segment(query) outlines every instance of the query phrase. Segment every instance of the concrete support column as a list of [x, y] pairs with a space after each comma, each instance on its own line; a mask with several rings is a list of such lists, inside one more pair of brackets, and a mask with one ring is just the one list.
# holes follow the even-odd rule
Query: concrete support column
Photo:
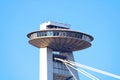
[[48, 48], [40, 48], [40, 67], [39, 65], [40, 69], [40, 75], [39, 73], [40, 77], [39, 80], [53, 80], [53, 59], [52, 50]]
[[[61, 52], [60, 54], [67, 57], [67, 59], [71, 61], [75, 61], [74, 58], [73, 53], [71, 52]], [[70, 68], [73, 73], [77, 79], [78, 80], [80, 80], [78, 74], [78, 72], [74, 69]]]

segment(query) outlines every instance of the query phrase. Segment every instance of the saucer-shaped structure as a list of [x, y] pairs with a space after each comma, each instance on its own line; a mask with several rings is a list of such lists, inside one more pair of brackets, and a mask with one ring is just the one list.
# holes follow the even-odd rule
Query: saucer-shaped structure
[[91, 46], [91, 43], [90, 43], [93, 39], [93, 37], [87, 34], [81, 32], [75, 31], [73, 31], [69, 29], [44, 29], [46, 30], [41, 30], [32, 32], [27, 35], [30, 40], [29, 39], [29, 43], [33, 45], [34, 46], [38, 47], [39, 48], [49, 47], [50, 48], [54, 51], [66, 52], [67, 50], [67, 52], [71, 51], [75, 51], [80, 50], [87, 48]]

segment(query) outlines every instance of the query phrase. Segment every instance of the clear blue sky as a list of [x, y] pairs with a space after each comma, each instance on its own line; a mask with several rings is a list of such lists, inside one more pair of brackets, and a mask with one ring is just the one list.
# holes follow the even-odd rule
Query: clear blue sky
[[[92, 43], [92, 47], [89, 48], [85, 50], [75, 52], [76, 63], [77, 62], [90, 66], [113, 73], [119, 75], [120, 75], [120, 22], [120, 0], [1, 0], [0, 3], [0, 28], [1, 26], [0, 33], [0, 80], [38, 80], [39, 78], [39, 49], [32, 46], [28, 44], [28, 38], [26, 37], [27, 33], [31, 32], [32, 31], [39, 30], [39, 24], [45, 21], [51, 20], [54, 21], [66, 23], [71, 24], [71, 29], [76, 30], [90, 34], [94, 37], [94, 41]], [[102, 80], [118, 80], [111, 77], [106, 76], [90, 71], [89, 72]], [[80, 73], [81, 79], [82, 80], [91, 80], [81, 74]]]

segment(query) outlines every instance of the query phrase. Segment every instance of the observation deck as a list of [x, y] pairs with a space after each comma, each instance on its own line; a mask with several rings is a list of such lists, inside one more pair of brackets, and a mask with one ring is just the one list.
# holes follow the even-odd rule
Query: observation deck
[[[32, 32], [27, 35], [28, 38], [30, 39], [29, 42], [31, 44], [34, 46], [38, 47], [39, 48], [49, 47], [50, 48], [54, 51], [66, 52], [73, 51], [81, 50], [87, 48], [91, 46], [91, 43], [90, 43], [93, 39], [93, 37], [92, 36], [81, 32], [70, 30], [69, 28], [62, 25], [61, 27], [61, 25], [57, 25], [50, 23], [49, 24], [45, 25], [47, 24], [43, 24], [41, 25], [45, 28], [41, 28], [41, 30]], [[46, 25], [46, 29], [45, 27]]]

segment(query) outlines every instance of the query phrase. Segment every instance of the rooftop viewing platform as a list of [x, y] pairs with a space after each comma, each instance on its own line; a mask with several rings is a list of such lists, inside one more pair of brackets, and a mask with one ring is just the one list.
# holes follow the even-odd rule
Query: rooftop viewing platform
[[69, 24], [57, 23], [59, 22], [47, 21], [49, 22], [42, 23], [40, 26], [40, 30], [49, 29], [70, 29], [70, 25]]
[[27, 35], [30, 40], [29, 39], [29, 43], [39, 48], [49, 47], [50, 48], [54, 51], [74, 51], [81, 50], [87, 48], [91, 46], [91, 42], [93, 39], [93, 37], [92, 36], [85, 33], [80, 32], [76, 31], [70, 30], [69, 25], [61, 23], [53, 22], [46, 22], [40, 25], [40, 29], [39, 31], [35, 31], [30, 33]]

